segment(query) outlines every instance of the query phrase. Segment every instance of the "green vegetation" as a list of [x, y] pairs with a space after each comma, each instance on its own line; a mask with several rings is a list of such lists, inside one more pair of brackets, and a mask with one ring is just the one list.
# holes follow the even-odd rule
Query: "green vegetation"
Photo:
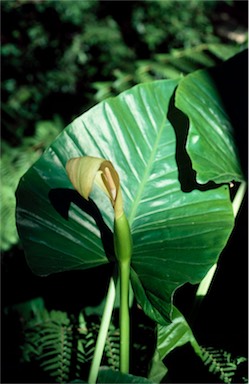
[[[15, 0], [2, 3], [2, 98], [2, 181], [5, 186], [4, 174], [11, 163], [13, 181], [7, 183], [2, 202], [2, 219], [4, 231], [1, 235], [1, 250], [7, 250], [18, 240], [14, 226], [14, 192], [19, 178], [39, 155], [36, 148], [44, 149], [53, 139], [62, 127], [71, 122], [73, 118], [104, 98], [115, 95], [136, 84], [156, 79], [173, 78], [189, 73], [196, 69], [214, 65], [230, 57], [241, 49], [237, 44], [224, 44], [219, 37], [214, 34], [214, 27], [211, 22], [213, 13], [217, 7], [217, 1], [202, 2], [193, 0], [186, 2], [154, 1], [143, 1], [124, 3], [89, 1], [23, 1]], [[27, 149], [27, 139], [31, 141], [36, 132], [38, 121], [48, 121], [49, 126], [43, 128], [41, 143], [36, 142]], [[21, 156], [22, 167], [20, 168], [17, 156]], [[57, 125], [58, 115], [62, 121]], [[125, 31], [125, 24], [130, 27]], [[27, 158], [25, 166], [23, 157]], [[124, 19], [120, 18], [121, 12]]]
[[[2, 79], [1, 228], [0, 247], [3, 253], [6, 293], [4, 319], [4, 381], [22, 380], [26, 382], [87, 382], [90, 377], [98, 376], [97, 382], [175, 382], [170, 361], [172, 354], [190, 345], [192, 356], [202, 368], [202, 376], [188, 379], [200, 381], [200, 377], [227, 383], [236, 381], [246, 382], [244, 350], [234, 350], [229, 344], [210, 342], [196, 334], [197, 298], [192, 301], [183, 316], [173, 305], [173, 294], [187, 283], [198, 284], [226, 246], [243, 197], [237, 192], [235, 214], [231, 203], [240, 183], [244, 194], [245, 165], [241, 153], [238, 107], [243, 117], [242, 96], [234, 85], [232, 75], [237, 74], [236, 84], [241, 84], [244, 73], [239, 64], [233, 67], [246, 45], [245, 4], [233, 1], [134, 1], [128, 2], [94, 1], [13, 0], [2, 2]], [[110, 323], [105, 324], [107, 334], [103, 336], [101, 318], [105, 307], [104, 288], [113, 274], [116, 285], [115, 253], [123, 254], [124, 241], [115, 234], [115, 251], [113, 245], [113, 213], [108, 202], [94, 188], [89, 203], [78, 198], [65, 172], [66, 162], [74, 157], [87, 155], [105, 158], [112, 161], [119, 174], [124, 201], [124, 210], [130, 225], [133, 242], [130, 277], [134, 294], [130, 296], [131, 330], [130, 350], [132, 375], [128, 375], [128, 359], [119, 354], [120, 327], [128, 332], [124, 322], [119, 324], [119, 298], [108, 306], [113, 313]], [[106, 340], [100, 357], [100, 370], [91, 367], [98, 333]], [[50, 287], [49, 278], [34, 278], [23, 264], [23, 247], [31, 270], [40, 275], [52, 274]], [[50, 299], [58, 288], [54, 274], [59, 272], [67, 288]], [[219, 66], [230, 58], [234, 58], [219, 69], [204, 71], [197, 70]], [[230, 26], [234, 18], [239, 23], [237, 29]], [[126, 313], [128, 283], [126, 282], [125, 300]], [[16, 197], [19, 238], [16, 227]], [[66, 271], [72, 271], [71, 280], [67, 280]], [[149, 144], [157, 137], [152, 152]], [[92, 296], [97, 289], [99, 295], [97, 301]], [[28, 291], [23, 282], [27, 273]], [[18, 290], [22, 293], [15, 298], [12, 293]], [[63, 305], [57, 303], [59, 296], [63, 297]], [[230, 134], [235, 127], [235, 142]], [[92, 369], [96, 370], [93, 376], [88, 376]], [[33, 288], [33, 282], [43, 288]], [[169, 220], [165, 221], [165, 207]], [[75, 287], [79, 275], [80, 286]]]

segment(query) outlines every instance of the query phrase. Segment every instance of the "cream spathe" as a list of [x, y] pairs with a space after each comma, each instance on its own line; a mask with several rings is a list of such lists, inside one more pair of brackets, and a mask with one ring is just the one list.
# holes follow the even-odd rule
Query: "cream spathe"
[[118, 174], [110, 161], [100, 158], [88, 156], [83, 157], [73, 158], [68, 161], [66, 165], [66, 169], [68, 176], [74, 187], [81, 195], [83, 197], [88, 200], [94, 183], [99, 186], [102, 190], [109, 198], [114, 209], [115, 219], [117, 219], [123, 215], [123, 204], [119, 178]]

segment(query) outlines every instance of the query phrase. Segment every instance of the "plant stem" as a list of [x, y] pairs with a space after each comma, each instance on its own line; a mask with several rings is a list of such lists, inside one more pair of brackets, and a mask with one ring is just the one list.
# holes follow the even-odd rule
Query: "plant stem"
[[129, 287], [130, 265], [130, 260], [124, 261], [119, 262], [120, 282], [120, 312], [119, 316], [120, 328], [120, 371], [123, 373], [129, 373], [129, 359], [130, 337], [130, 329], [129, 306]]
[[93, 358], [90, 369], [88, 380], [88, 384], [94, 384], [96, 383], [99, 370], [106, 340], [113, 310], [115, 298], [115, 286], [114, 279], [115, 278], [111, 277], [107, 294], [105, 307], [104, 310], [99, 331], [96, 344]]
[[247, 186], [247, 184], [244, 180], [240, 185], [237, 192], [235, 196], [232, 204], [233, 206], [234, 217], [236, 218], [237, 215], [240, 207], [242, 203], [244, 196], [246, 192]]
[[120, 332], [120, 372], [125, 373], [129, 373], [129, 359], [130, 353], [129, 349], [130, 345], [130, 328], [129, 305], [129, 288], [130, 268], [130, 264], [132, 253], [132, 240], [129, 223], [124, 212], [123, 211], [122, 215], [115, 219], [114, 224], [114, 242], [115, 252], [118, 263], [119, 268], [120, 286], [120, 310], [119, 314]]

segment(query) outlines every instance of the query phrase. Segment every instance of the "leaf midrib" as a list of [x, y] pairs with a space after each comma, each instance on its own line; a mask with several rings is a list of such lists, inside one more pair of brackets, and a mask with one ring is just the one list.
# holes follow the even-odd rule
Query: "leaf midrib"
[[141, 197], [143, 193], [150, 174], [155, 157], [158, 147], [160, 139], [164, 129], [165, 129], [164, 125], [167, 119], [163, 119], [163, 120], [158, 131], [158, 133], [149, 158], [145, 171], [140, 184], [130, 212], [128, 219], [128, 220], [131, 226], [135, 217], [138, 206], [141, 200]]

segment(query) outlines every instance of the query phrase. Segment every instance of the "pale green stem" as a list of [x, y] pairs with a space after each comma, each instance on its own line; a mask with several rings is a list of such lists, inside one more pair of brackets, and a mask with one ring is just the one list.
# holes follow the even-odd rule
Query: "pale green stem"
[[97, 380], [99, 370], [106, 340], [110, 323], [114, 305], [115, 297], [115, 285], [113, 277], [110, 280], [109, 286], [106, 299], [106, 302], [103, 314], [99, 331], [96, 344], [93, 358], [90, 369], [88, 380], [88, 384], [95, 384]]
[[215, 272], [217, 268], [217, 263], [215, 263], [210, 269], [199, 285], [199, 286], [197, 290], [196, 295], [197, 298], [202, 297], [203, 299], [207, 293], [209, 289], [214, 276]]
[[130, 329], [129, 306], [129, 289], [130, 267], [130, 263], [132, 252], [132, 239], [129, 224], [127, 219], [124, 213], [114, 220], [114, 240], [115, 252], [119, 267], [120, 287], [120, 311], [119, 315], [120, 331], [120, 371], [123, 373], [129, 373], [129, 361], [130, 355], [129, 351], [130, 341]]
[[[201, 303], [201, 302], [208, 292], [212, 283], [216, 269], [217, 269], [217, 263], [215, 263], [210, 269], [207, 274], [200, 283], [196, 293], [196, 301], [195, 301], [193, 310], [192, 317]], [[247, 186], [246, 182], [242, 182], [239, 187], [237, 192], [232, 203], [234, 215], [235, 219], [237, 215], [245, 194]]]
[[123, 373], [129, 373], [129, 360], [130, 338], [130, 328], [129, 305], [129, 287], [130, 265], [130, 261], [119, 261], [120, 283], [120, 313], [119, 317], [120, 327], [120, 371]]
[[246, 192], [247, 186], [247, 184], [244, 180], [240, 185], [237, 192], [235, 196], [232, 204], [233, 206], [234, 217], [236, 218], [238, 212], [243, 200], [244, 196]]

